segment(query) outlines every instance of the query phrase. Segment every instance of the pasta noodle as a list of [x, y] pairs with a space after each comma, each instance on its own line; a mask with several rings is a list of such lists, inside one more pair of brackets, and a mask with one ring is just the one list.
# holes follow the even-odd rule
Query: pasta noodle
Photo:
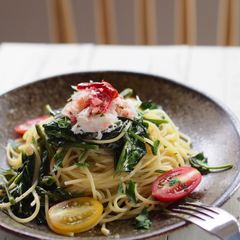
[[[150, 147], [147, 146], [147, 153], [135, 167], [133, 171], [129, 173], [120, 173], [113, 178], [114, 172], [114, 166], [113, 155], [109, 150], [101, 149], [88, 151], [81, 161], [83, 162], [87, 160], [89, 165], [88, 167], [80, 167], [73, 164], [84, 151], [78, 148], [70, 148], [66, 150], [59, 148], [56, 152], [64, 154], [62, 163], [63, 167], [59, 168], [57, 173], [50, 171], [53, 176], [56, 180], [57, 185], [72, 193], [77, 193], [81, 192], [87, 195], [99, 200], [102, 204], [107, 203], [103, 216], [99, 222], [102, 226], [103, 232], [109, 232], [105, 229], [107, 223], [114, 221], [132, 218], [140, 213], [145, 206], [148, 211], [159, 209], [158, 205], [163, 203], [154, 198], [151, 194], [151, 186], [153, 182], [159, 174], [155, 170], [162, 170], [167, 171], [174, 168], [188, 164], [188, 156], [196, 154], [190, 148], [191, 142], [189, 138], [182, 134], [163, 110], [152, 110], [147, 113], [148, 117], [155, 117], [159, 114], [163, 115], [169, 122], [168, 124], [162, 124], [160, 130], [155, 124], [148, 122], [149, 126], [149, 130], [152, 140], [146, 139], [152, 145], [154, 140], [159, 139], [160, 143], [159, 149], [156, 156], [152, 154]], [[138, 205], [133, 204], [126, 194], [117, 194], [120, 182], [122, 182], [124, 191], [129, 183], [130, 178], [135, 184], [135, 189]], [[13, 163], [19, 161], [21, 154], [14, 151], [9, 143], [7, 149], [7, 155], [9, 163], [12, 167], [16, 167], [20, 163]], [[25, 141], [20, 150], [26, 150], [29, 146], [33, 149], [31, 142], [32, 137], [38, 137], [34, 127], [24, 134], [23, 138]], [[56, 159], [52, 158], [50, 164], [50, 170], [54, 169]], [[52, 120], [50, 117], [45, 123]], [[121, 206], [124, 202], [124, 207]]]
[[[98, 224], [102, 226], [101, 230], [104, 235], [109, 235], [107, 224], [112, 221], [129, 219], [138, 216], [145, 207], [147, 211], [157, 210], [166, 204], [156, 199], [152, 194], [151, 187], [155, 179], [160, 175], [159, 170], [163, 171], [167, 171], [180, 166], [184, 166], [189, 164], [189, 157], [196, 154], [191, 148], [191, 139], [180, 132], [166, 112], [161, 109], [148, 110], [144, 111], [144, 122], [148, 124], [148, 137], [144, 137], [145, 144], [147, 152], [136, 165], [132, 171], [115, 173], [114, 155], [112, 150], [107, 148], [91, 149], [87, 150], [80, 147], [55, 147], [56, 154], [62, 154], [63, 157], [60, 165], [56, 168], [56, 158], [52, 156], [49, 163], [50, 173], [54, 178], [57, 185], [71, 194], [76, 194], [83, 193], [101, 202], [104, 206], [104, 210], [100, 218], [89, 226], [84, 228], [82, 231], [86, 231], [92, 228]], [[11, 167], [16, 170], [22, 165], [22, 150], [28, 154], [34, 153], [36, 160], [32, 186], [16, 200], [18, 202], [30, 193], [35, 198], [31, 205], [35, 206], [35, 211], [31, 217], [24, 219], [15, 216], [10, 209], [11, 203], [2, 203], [0, 206], [7, 208], [10, 216], [17, 221], [24, 223], [33, 220], [36, 216], [40, 207], [40, 198], [35, 189], [38, 183], [38, 178], [41, 161], [41, 156], [39, 156], [39, 146], [33, 144], [33, 139], [38, 139], [39, 135], [34, 125], [23, 136], [22, 138], [15, 141], [21, 145], [16, 149], [9, 142], [6, 148], [6, 153], [8, 162]], [[132, 124], [130, 120], [125, 126], [122, 132], [114, 138], [102, 140], [98, 139], [100, 135], [95, 139], [86, 138], [84, 142], [94, 144], [109, 144], [115, 142], [123, 137]], [[54, 231], [61, 234], [72, 236], [74, 233], [67, 233], [55, 228], [50, 222], [47, 212], [49, 204], [47, 196], [45, 194], [45, 212], [49, 227]], [[126, 193], [127, 188], [129, 187], [130, 181], [134, 182], [135, 194], [137, 203], [133, 202]], [[151, 147], [148, 145], [153, 145], [156, 140], [160, 141], [156, 154], [153, 154]], [[44, 133], [43, 125], [52, 121], [55, 117], [50, 117], [40, 123], [40, 127]], [[165, 119], [164, 123], [157, 125], [148, 119]], [[119, 192], [119, 187], [121, 183], [122, 191]], [[4, 178], [3, 173], [0, 177]]]

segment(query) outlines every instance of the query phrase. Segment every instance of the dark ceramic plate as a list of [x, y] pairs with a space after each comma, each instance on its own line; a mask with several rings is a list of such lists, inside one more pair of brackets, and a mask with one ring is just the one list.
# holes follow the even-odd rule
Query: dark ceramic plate
[[[0, 97], [0, 104], [1, 108], [0, 115], [0, 130], [1, 134], [0, 139], [1, 146], [0, 151], [0, 156], [5, 156], [5, 144], [9, 138], [16, 138], [17, 136], [14, 132], [13, 127], [25, 120], [46, 114], [44, 105], [49, 104], [54, 108], [62, 107], [66, 102], [72, 92], [71, 85], [75, 85], [80, 82], [89, 80], [100, 81], [103, 79], [111, 83], [114, 87], [120, 91], [127, 87], [133, 88], [135, 94], [140, 96], [141, 100], [151, 100], [163, 106], [165, 110], [172, 118], [181, 131], [187, 134], [191, 137], [193, 142], [192, 146], [197, 152], [204, 151], [205, 155], [209, 158], [209, 165], [220, 165], [231, 163], [234, 165], [234, 169], [208, 174], [203, 176], [203, 180], [199, 186], [195, 191], [194, 196], [198, 198], [203, 202], [217, 206], [220, 206], [229, 199], [239, 186], [240, 174], [240, 126], [237, 120], [227, 108], [215, 100], [201, 93], [186, 86], [181, 85], [173, 81], [154, 76], [134, 73], [122, 72], [89, 72], [64, 75], [55, 77], [32, 83], [11, 91], [1, 96]], [[99, 228], [80, 234], [72, 239], [108, 239], [115, 238], [117, 234], [120, 239], [134, 239], [153, 238], [157, 235], [165, 234], [184, 226], [184, 222], [173, 218], [168, 219], [155, 212], [150, 215], [152, 223], [150, 230], [136, 230], [131, 226], [130, 221], [125, 221], [115, 222], [106, 226], [111, 230], [111, 235], [107, 237], [102, 235]], [[42, 239], [68, 239], [70, 238], [57, 235], [52, 232], [46, 227], [41, 227], [32, 223], [24, 225], [16, 222], [10, 218], [2, 211], [0, 211], [0, 226], [21, 234]], [[8, 168], [5, 157], [1, 157], [1, 168]]]

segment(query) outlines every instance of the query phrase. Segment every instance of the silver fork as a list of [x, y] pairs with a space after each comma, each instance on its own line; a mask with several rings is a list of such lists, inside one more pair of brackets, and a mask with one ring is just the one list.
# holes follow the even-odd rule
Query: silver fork
[[178, 207], [171, 210], [173, 212], [167, 214], [193, 223], [197, 225], [208, 232], [224, 240], [240, 240], [240, 235], [239, 231], [240, 229], [240, 225], [235, 217], [223, 209], [197, 202], [188, 202], [183, 205], [178, 205]]

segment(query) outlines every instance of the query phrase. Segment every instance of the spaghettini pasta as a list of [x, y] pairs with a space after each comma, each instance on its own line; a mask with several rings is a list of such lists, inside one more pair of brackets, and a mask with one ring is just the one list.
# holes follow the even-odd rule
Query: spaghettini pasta
[[[137, 217], [145, 208], [147, 212], [160, 209], [165, 204], [152, 196], [152, 185], [156, 178], [163, 173], [177, 167], [189, 165], [189, 157], [196, 154], [190, 148], [191, 142], [190, 138], [180, 132], [178, 128], [164, 110], [149, 102], [142, 103], [138, 97], [134, 99], [127, 96], [130, 90], [124, 92], [120, 94], [109, 84], [105, 82], [97, 83], [90, 82], [80, 84], [74, 87], [75, 91], [70, 100], [62, 110], [50, 111], [53, 115], [29, 129], [20, 139], [15, 140], [15, 145], [9, 141], [6, 150], [9, 165], [16, 171], [4, 172], [0, 175], [3, 182], [7, 182], [11, 174], [15, 180], [22, 173], [18, 171], [26, 160], [26, 156], [34, 155], [34, 165], [31, 183], [25, 192], [19, 192], [19, 196], [15, 196], [13, 201], [9, 197], [0, 203], [0, 207], [6, 208], [10, 216], [17, 221], [23, 223], [31, 221], [39, 215], [41, 202], [45, 204], [45, 210], [48, 226], [57, 233], [71, 236], [75, 233], [89, 230], [98, 224], [102, 226], [101, 230], [104, 235], [108, 235], [107, 223], [115, 221]], [[100, 202], [103, 207], [101, 215], [88, 225], [81, 226], [77, 231], [67, 231], [53, 224], [48, 209], [53, 203], [60, 202], [60, 198], [56, 200], [50, 193], [52, 181], [55, 187], [68, 194], [65, 200], [84, 195]], [[18, 203], [31, 194], [31, 214], [27, 217], [18, 216], [12, 208], [14, 204]], [[20, 184], [12, 179], [11, 184], [5, 184], [10, 192]], [[74, 222], [74, 218], [67, 216], [61, 221]], [[6, 189], [1, 189], [1, 195], [6, 197]], [[43, 161], [47, 166], [47, 172], [43, 170], [44, 166]], [[75, 221], [80, 221], [81, 215]]]

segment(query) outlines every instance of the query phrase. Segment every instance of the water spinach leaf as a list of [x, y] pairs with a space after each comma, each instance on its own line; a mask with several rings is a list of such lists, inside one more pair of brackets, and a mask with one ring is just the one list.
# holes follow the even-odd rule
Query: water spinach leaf
[[121, 172], [131, 172], [140, 160], [146, 153], [146, 147], [144, 141], [142, 141], [146, 133], [147, 127], [139, 120], [137, 121], [133, 121], [131, 126], [128, 130], [124, 137], [125, 141], [124, 145], [122, 146], [118, 149], [116, 151], [119, 157], [119, 158], [116, 165], [115, 173], [114, 175]]
[[133, 94], [133, 90], [131, 88], [127, 88], [125, 89], [119, 94], [123, 96], [123, 98], [127, 98], [131, 96]]
[[83, 162], [84, 163], [80, 162], [75, 162], [75, 166], [76, 165], [80, 167], [88, 167], [89, 165], [87, 161]]
[[16, 180], [17, 186], [11, 190], [10, 191], [11, 200], [8, 195], [6, 195], [2, 198], [0, 202], [8, 202], [9, 200], [14, 204], [11, 207], [12, 212], [17, 216], [21, 218], [25, 218], [30, 216], [33, 212], [35, 207], [31, 207], [30, 203], [33, 201], [33, 197], [31, 194], [27, 196], [21, 201], [17, 203], [14, 203], [14, 199], [15, 199], [21, 195], [31, 187], [33, 178], [35, 163], [35, 154], [28, 155], [24, 152], [22, 152], [22, 165], [18, 168], [17, 172], [17, 176], [20, 176], [18, 180], [17, 182]]
[[190, 163], [192, 167], [196, 168], [197, 170], [203, 174], [209, 173], [208, 172], [212, 169], [220, 169], [231, 168], [234, 166], [231, 164], [226, 165], [211, 167], [213, 166], [208, 166], [208, 158], [204, 156], [204, 153], [202, 152], [194, 156], [189, 158]]
[[[84, 139], [88, 136], [95, 135], [91, 133], [78, 134], [74, 134], [72, 130], [71, 129], [72, 127], [70, 119], [68, 117], [61, 115], [57, 115], [51, 122], [44, 124], [43, 125], [44, 131], [48, 138], [47, 143], [54, 145], [52, 146], [68, 148], [72, 147], [84, 149], [89, 149], [98, 150], [99, 146], [95, 144], [90, 144], [85, 142]], [[104, 134], [103, 133], [104, 137], [103, 140], [108, 138], [108, 133]], [[117, 137], [118, 134], [114, 131]], [[109, 138], [114, 137], [113, 135]], [[121, 133], [121, 128], [120, 131]]]
[[[47, 143], [57, 147], [62, 147], [66, 148], [71, 147], [76, 147], [84, 149], [91, 149], [96, 150], [99, 148], [108, 148], [113, 150], [115, 158], [114, 157], [115, 174], [122, 172], [131, 172], [139, 161], [146, 153], [145, 140], [144, 138], [146, 134], [148, 126], [143, 120], [141, 114], [134, 119], [123, 118], [119, 118], [118, 127], [113, 130], [109, 132], [105, 131], [101, 140], [105, 140], [112, 139], [116, 137], [123, 132], [127, 131], [121, 138], [114, 142], [112, 142], [101, 144], [101, 142], [93, 144], [85, 142], [84, 140], [86, 137], [90, 138], [95, 136], [91, 133], [81, 134], [74, 134], [71, 129], [71, 123], [70, 119], [62, 115], [58, 115], [49, 123], [43, 124], [44, 131], [48, 138]], [[60, 165], [61, 168], [62, 157], [58, 154], [53, 154], [56, 161], [56, 164], [53, 170], [55, 172]], [[156, 150], [158, 147], [158, 142], [153, 147], [153, 153], [156, 154]], [[129, 121], [131, 121], [131, 125], [129, 128]]]
[[169, 186], [173, 186], [177, 185], [178, 184], [176, 183], [181, 184], [181, 180], [176, 177], [173, 177], [173, 178], [169, 180]]
[[135, 228], [142, 228], [149, 229], [149, 228], [152, 224], [150, 220], [148, 218], [149, 216], [146, 208], [144, 207], [141, 213], [136, 217], [135, 218], [135, 219], [132, 224], [132, 226], [133, 224]]
[[135, 192], [135, 185], [133, 181], [131, 180], [130, 180], [128, 189], [126, 186], [126, 194], [136, 206], [137, 202], [138, 203], [136, 199]]
[[117, 194], [118, 196], [123, 193], [124, 193], [124, 191], [122, 185], [122, 181], [121, 181], [119, 186]]
[[158, 150], [159, 148], [160, 142], [161, 141], [157, 139], [157, 140], [154, 141], [153, 144], [154, 145], [148, 144], [151, 148], [153, 155], [157, 155]]
[[59, 166], [62, 167], [63, 155], [63, 154], [58, 152], [58, 154], [57, 152], [54, 156], [55, 161], [56, 159], [56, 163], [53, 170], [52, 171], [52, 172], [57, 171], [57, 170]]
[[46, 134], [48, 137], [48, 142], [57, 147], [60, 147], [61, 145], [70, 141], [73, 142], [79, 142], [77, 141], [80, 136], [75, 134], [71, 131], [71, 122], [69, 118], [65, 116], [61, 115], [60, 115], [56, 117], [50, 122], [42, 125]]
[[152, 101], [150, 100], [148, 101], [142, 102], [140, 106], [141, 109], [144, 110], [148, 109], [151, 110], [159, 108], [158, 107], [156, 103], [152, 103]]

